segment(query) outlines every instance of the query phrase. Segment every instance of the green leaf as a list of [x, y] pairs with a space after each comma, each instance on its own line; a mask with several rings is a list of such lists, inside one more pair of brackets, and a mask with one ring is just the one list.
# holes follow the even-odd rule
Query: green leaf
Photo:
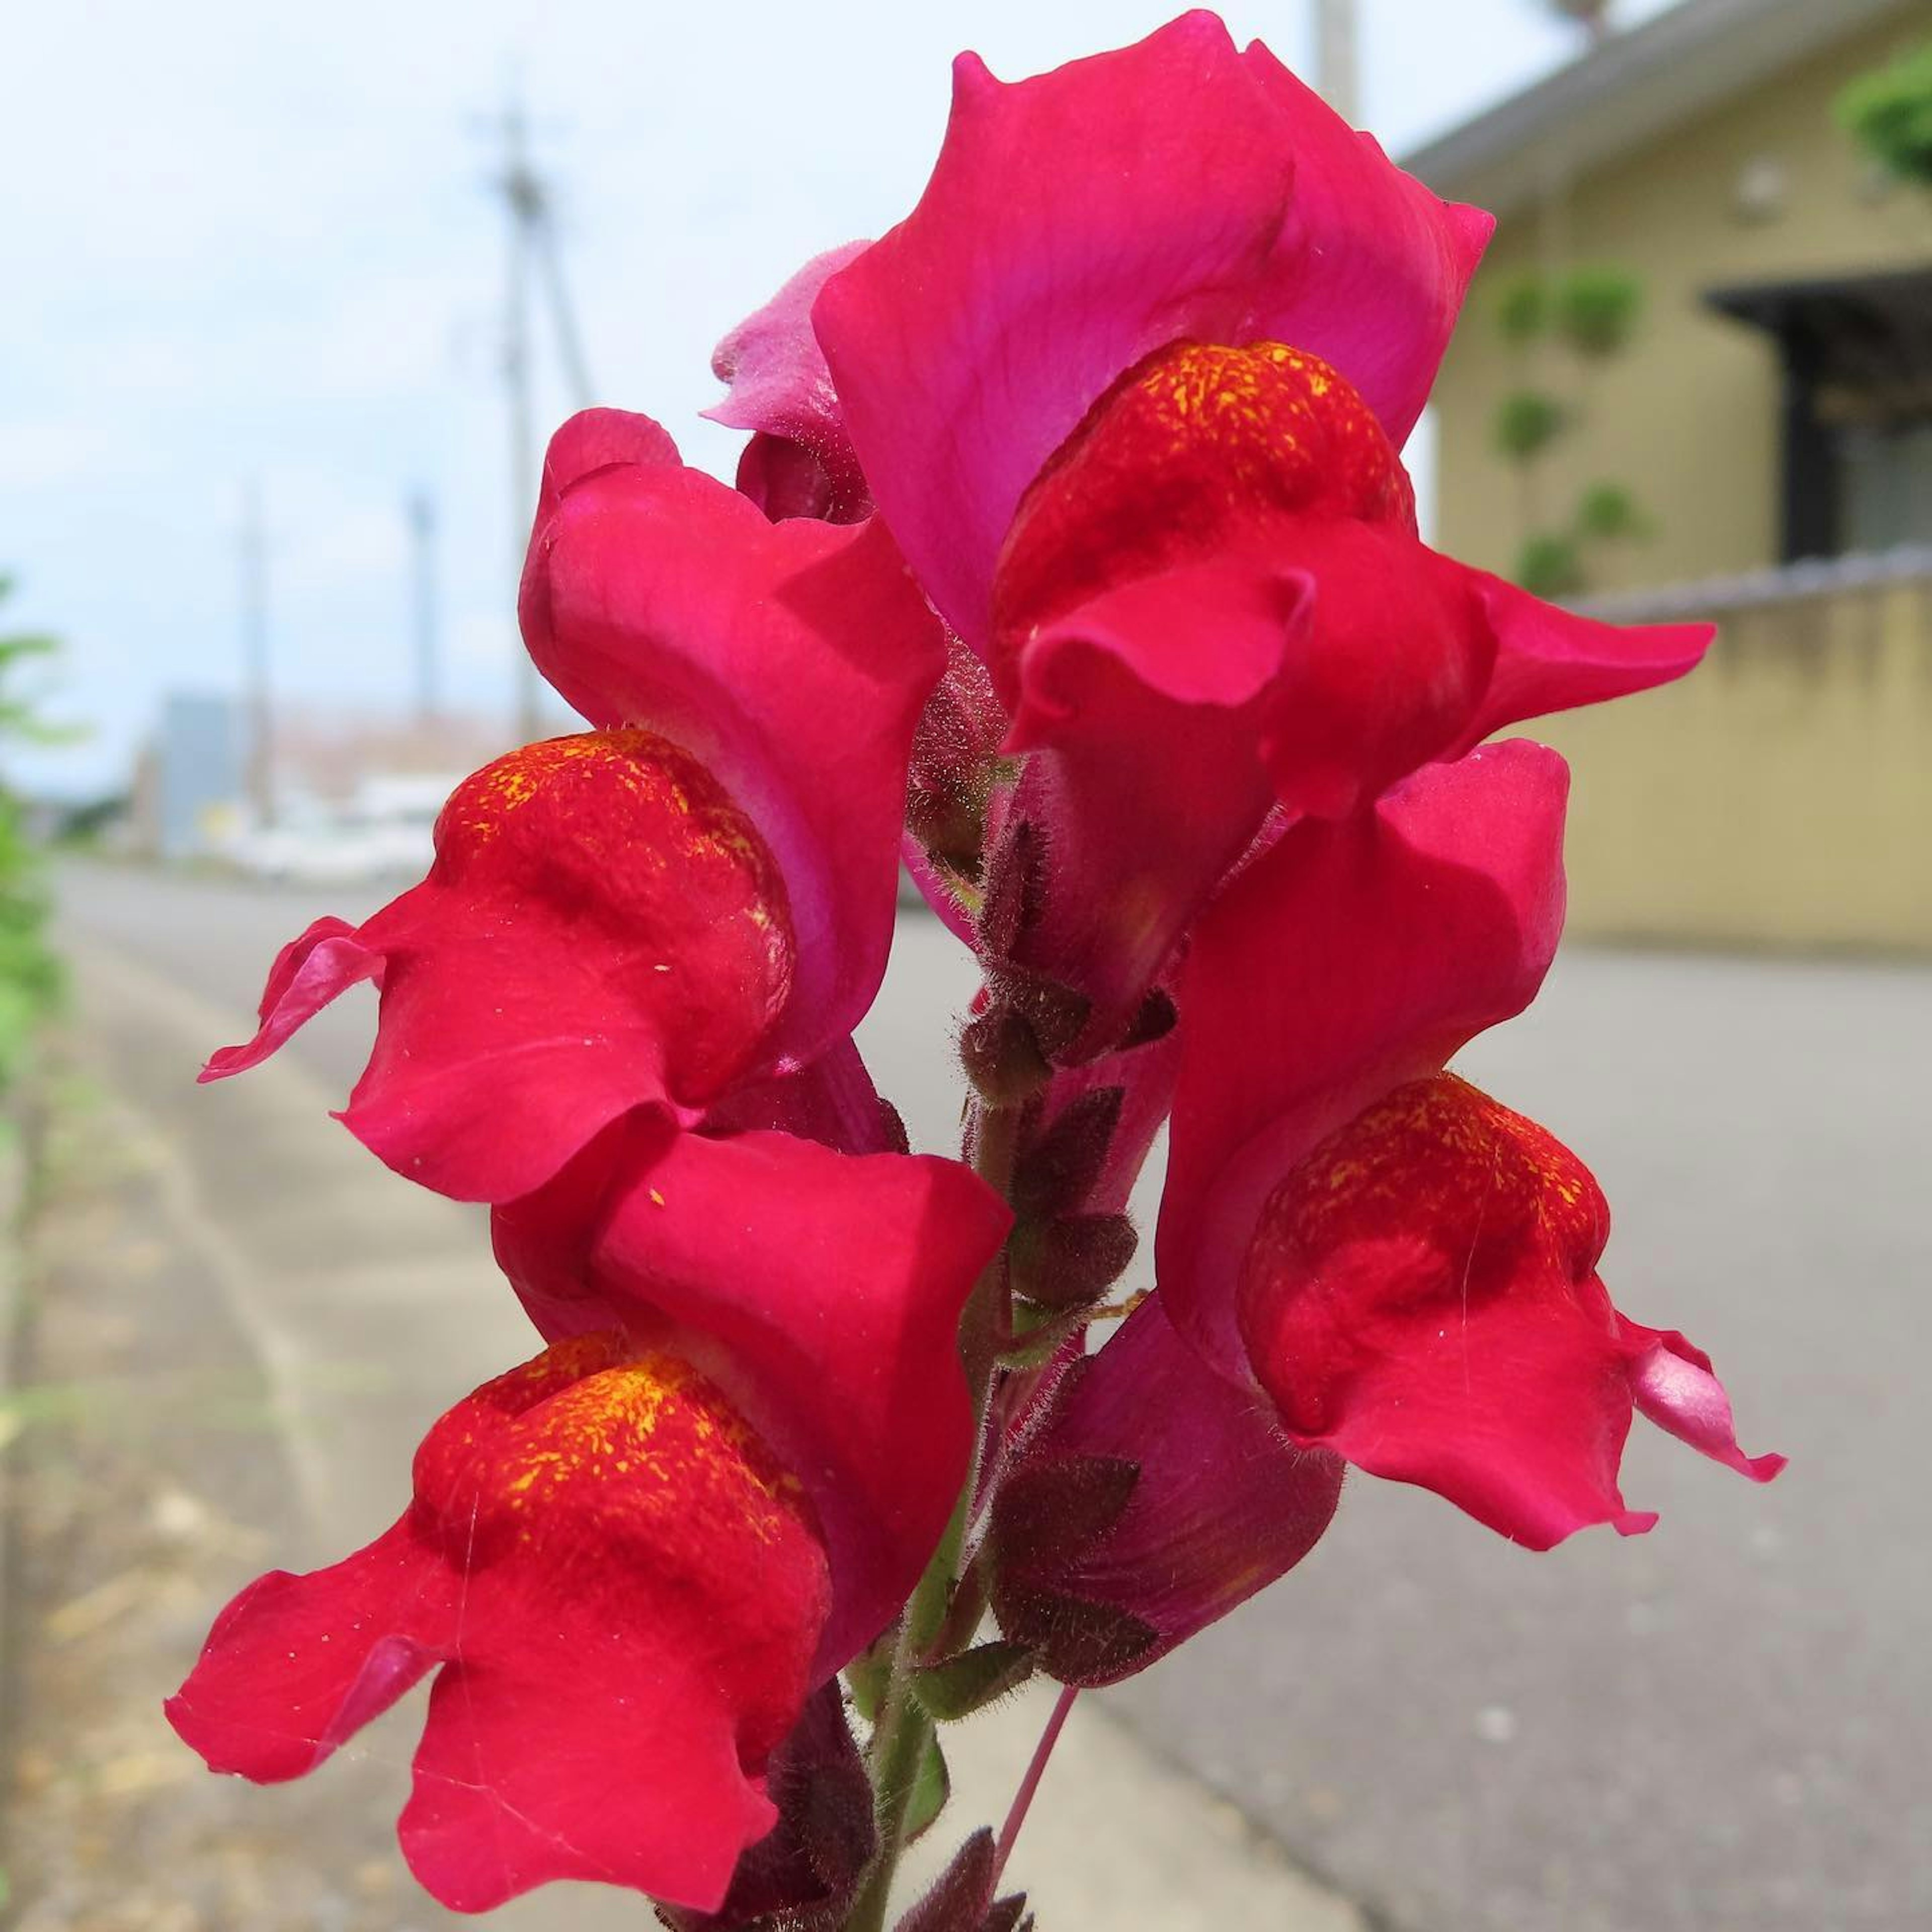
[[1562, 432], [1568, 419], [1562, 404], [1543, 392], [1525, 390], [1509, 395], [1499, 404], [1493, 423], [1493, 434], [1498, 449], [1513, 460], [1526, 460], [1540, 452]]
[[1528, 272], [1518, 275], [1504, 286], [1497, 305], [1497, 322], [1505, 339], [1514, 344], [1522, 344], [1544, 334], [1549, 326], [1550, 305], [1548, 283], [1540, 273]]
[[1580, 266], [1566, 273], [1556, 290], [1556, 323], [1559, 333], [1580, 353], [1592, 357], [1606, 356], [1624, 346], [1634, 332], [1642, 308], [1643, 290], [1640, 279], [1630, 271], [1612, 265]]

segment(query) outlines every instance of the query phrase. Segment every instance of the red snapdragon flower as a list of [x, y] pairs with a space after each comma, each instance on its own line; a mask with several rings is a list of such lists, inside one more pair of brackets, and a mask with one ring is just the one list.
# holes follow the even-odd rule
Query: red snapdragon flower
[[1161, 1297], [1174, 1323], [1225, 1376], [1266, 1391], [1289, 1441], [1335, 1452], [1371, 1472], [1430, 1486], [1512, 1539], [1540, 1549], [1595, 1521], [1634, 1532], [1654, 1519], [1624, 1508], [1616, 1470], [1634, 1407], [1707, 1454], [1764, 1481], [1784, 1459], [1744, 1456], [1709, 1360], [1676, 1333], [1643, 1328], [1617, 1312], [1596, 1271], [1610, 1222], [1592, 1177], [1555, 1138], [1444, 1070], [1467, 1040], [1526, 1006], [1547, 970], [1562, 920], [1560, 836], [1568, 773], [1555, 753], [1518, 741], [1423, 771], [1359, 819], [1296, 826], [1238, 879], [1198, 926], [1180, 982], [1186, 1020], [1156, 1252]]
[[542, 1184], [608, 1122], [644, 1103], [688, 1126], [712, 1118], [745, 1084], [806, 1066], [845, 1038], [876, 992], [890, 943], [908, 748], [922, 703], [946, 662], [941, 633], [878, 527], [767, 522], [745, 498], [679, 463], [668, 436], [646, 418], [599, 410], [574, 418], [552, 440], [522, 592], [524, 629], [538, 666], [596, 729], [514, 751], [464, 782], [440, 817], [430, 876], [358, 927], [323, 919], [286, 948], [271, 972], [255, 1040], [213, 1056], [206, 1079], [253, 1066], [347, 986], [373, 977], [382, 990], [376, 1048], [342, 1118], [398, 1172], [460, 1198], [507, 1200]]
[[1072, 988], [1087, 1004], [1073, 1057], [1112, 1046], [1180, 934], [1273, 812], [1344, 814], [1426, 760], [1456, 756], [1503, 724], [1666, 681], [1696, 662], [1708, 628], [1618, 631], [1564, 614], [1421, 545], [1397, 449], [1418, 417], [1491, 224], [1479, 211], [1442, 202], [1340, 120], [1258, 43], [1238, 51], [1214, 15], [1192, 13], [1134, 46], [1008, 86], [962, 56], [945, 146], [919, 206], [878, 243], [819, 258], [720, 352], [734, 394], [720, 413], [806, 454], [849, 498], [856, 474], [948, 625], [987, 662], [1011, 719], [1006, 749], [1034, 752], [1010, 818], [1042, 826], [1055, 874], [1006, 963]]
[[[581, 1219], [560, 1218], [565, 1201], [540, 1197], [499, 1216], [498, 1247], [553, 1344], [533, 1362], [486, 1385], [442, 1419], [418, 1450], [411, 1509], [376, 1543], [332, 1569], [252, 1584], [223, 1614], [169, 1715], [212, 1767], [268, 1782], [303, 1774], [429, 1670], [441, 1665], [400, 1838], [420, 1880], [446, 1905], [477, 1910], [554, 1877], [603, 1878], [708, 1912], [720, 1904], [740, 1853], [773, 1828], [764, 1769], [815, 1687], [824, 1684], [890, 1620], [935, 1542], [968, 1466], [973, 1418], [955, 1340], [964, 1300], [1010, 1219], [990, 1190], [956, 1162], [892, 1154], [850, 1156], [778, 1133], [712, 1139], [634, 1118], [556, 1184]], [[673, 1139], [668, 1155], [628, 1166], [624, 1140], [654, 1130]]]

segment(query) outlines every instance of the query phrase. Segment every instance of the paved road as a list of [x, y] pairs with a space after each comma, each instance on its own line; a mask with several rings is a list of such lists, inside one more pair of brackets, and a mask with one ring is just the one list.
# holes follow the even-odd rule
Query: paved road
[[[1594, 1534], [1542, 1558], [1510, 1549], [1424, 1494], [1365, 1480], [1354, 1484], [1335, 1528], [1295, 1576], [1109, 1700], [1148, 1739], [1235, 1799], [1298, 1858], [1361, 1898], [1398, 1932], [1898, 1932], [1932, 1922], [1932, 1781], [1924, 1738], [1932, 1700], [1932, 1537], [1920, 1479], [1932, 1251], [1925, 1157], [1932, 1144], [1932, 973], [1904, 968], [1583, 953], [1565, 959], [1534, 1013], [1466, 1057], [1473, 1077], [1553, 1126], [1592, 1161], [1620, 1218], [1607, 1275], [1636, 1319], [1683, 1328], [1714, 1352], [1736, 1396], [1746, 1445], [1790, 1454], [1786, 1477], [1760, 1492], [1640, 1427], [1625, 1467], [1632, 1503], [1664, 1512], [1647, 1540]], [[62, 880], [70, 921], [234, 1012], [240, 1038], [273, 948], [316, 910], [362, 911], [353, 899], [76, 870]], [[958, 1103], [940, 1060], [920, 1057], [971, 988], [970, 973], [934, 922], [911, 917], [865, 1044], [922, 1144], [944, 1147]], [[367, 1010], [328, 1016], [296, 1049], [323, 1078], [346, 1087], [368, 1042]]]

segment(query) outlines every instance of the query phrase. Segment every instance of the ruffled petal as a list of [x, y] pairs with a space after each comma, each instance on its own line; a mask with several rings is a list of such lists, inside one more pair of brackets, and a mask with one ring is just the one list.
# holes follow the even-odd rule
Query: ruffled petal
[[[1079, 722], [1056, 747], [1031, 754], [1004, 817], [1006, 826], [1028, 826], [1036, 836], [995, 848], [988, 885], [1025, 894], [1028, 910], [1011, 932], [983, 932], [1001, 960], [1075, 990], [1088, 1005], [1079, 1037], [1060, 1056], [1075, 1060], [1112, 1047], [1168, 959], [1178, 938], [1243, 852], [1275, 801], [1255, 749], [1264, 698], [1235, 706], [1177, 704], [1136, 680], [1117, 658], [1096, 650], [1063, 659], [1062, 677], [1078, 676]], [[1001, 880], [1000, 868], [1016, 858], [1044, 867], [1034, 886]]]
[[1684, 676], [1700, 662], [1715, 633], [1708, 623], [1622, 627], [1564, 610], [1487, 573], [1468, 571], [1466, 574], [1481, 603], [1496, 643], [1494, 668], [1477, 713], [1460, 742], [1464, 748], [1513, 724], [1652, 688]]
[[1267, 338], [1313, 349], [1354, 380], [1397, 441], [1407, 433], [1433, 375], [1487, 228], [1486, 218], [1444, 206], [1349, 130], [1258, 46], [1240, 55], [1214, 16], [1196, 11], [1134, 46], [1007, 86], [970, 55], [956, 64], [953, 114], [932, 179], [914, 214], [826, 285], [813, 314], [853, 441], [880, 508], [934, 602], [970, 645], [986, 646], [994, 561], [1022, 492], [1096, 398], [1142, 356], [1181, 338], [1236, 343]]
[[393, 1530], [349, 1562], [302, 1578], [274, 1575], [245, 1590], [224, 1613], [169, 1717], [213, 1767], [262, 1779], [298, 1776], [440, 1662], [400, 1838], [421, 1882], [453, 1910], [481, 1911], [552, 1878], [601, 1879], [708, 1911], [722, 1902], [740, 1855], [772, 1829], [778, 1814], [761, 1788], [766, 1762], [799, 1719], [829, 1597], [824, 1552], [796, 1481], [725, 1398], [686, 1360], [605, 1333], [566, 1342], [478, 1389], [439, 1421], [417, 1452], [412, 1507]]
[[214, 1771], [269, 1784], [305, 1775], [451, 1654], [455, 1582], [448, 1568], [416, 1537], [406, 1518], [364, 1550], [331, 1568], [300, 1576], [277, 1570], [248, 1586], [219, 1615], [194, 1670], [164, 1709], [174, 1730]]
[[1235, 879], [1197, 927], [1179, 983], [1182, 1047], [1166, 1185], [1157, 1238], [1158, 1278], [1174, 1324], [1228, 1376], [1248, 1372], [1234, 1315], [1238, 1273], [1264, 1200], [1282, 1174], [1328, 1133], [1400, 1082], [1435, 1072], [1469, 1037], [1526, 1006], [1546, 971], [1562, 926], [1561, 836], [1568, 770], [1553, 752], [1521, 741], [1486, 748], [1454, 764], [1427, 766], [1358, 820], [1298, 824]]
[[260, 1029], [250, 1041], [213, 1053], [199, 1078], [204, 1082], [249, 1070], [272, 1055], [291, 1036], [342, 992], [368, 979], [381, 984], [386, 955], [364, 944], [353, 927], [339, 918], [325, 916], [283, 948], [272, 966], [259, 1010]]
[[796, 979], [776, 1044], [784, 1056], [802, 1063], [851, 1030], [877, 992], [890, 939], [910, 745], [922, 704], [946, 664], [944, 634], [877, 520], [846, 530], [802, 519], [771, 525], [747, 500], [699, 472], [652, 462], [571, 471], [578, 434], [568, 424], [553, 445], [520, 603], [524, 636], [539, 669], [575, 707], [598, 725], [644, 724], [695, 754], [742, 806], [776, 861], [788, 892], [798, 954]]
[[566, 1172], [552, 1190], [499, 1210], [493, 1222], [497, 1256], [539, 1328], [550, 1336], [617, 1319], [638, 1334], [666, 1334], [724, 1389], [806, 1486], [830, 1552], [836, 1600], [820, 1652], [822, 1671], [839, 1668], [889, 1622], [931, 1555], [964, 1478], [971, 1448], [972, 1417], [956, 1338], [967, 1294], [1004, 1240], [1011, 1216], [990, 1189], [961, 1164], [931, 1156], [849, 1156], [784, 1134], [748, 1132], [720, 1141], [687, 1133], [662, 1142], [598, 1148], [602, 1172]]
[[824, 1932], [838, 1924], [876, 1846], [873, 1795], [866, 1768], [851, 1732], [842, 1688], [835, 1679], [824, 1684], [811, 1698], [797, 1726], [773, 1755], [766, 1772], [766, 1790], [780, 1814], [778, 1826], [740, 1858], [730, 1891], [715, 1915], [659, 1906], [660, 1916], [676, 1932], [736, 1932], [771, 1919], [797, 1932]]
[[871, 245], [862, 241], [846, 244], [815, 256], [788, 280], [770, 302], [730, 332], [713, 352], [712, 371], [730, 387], [726, 400], [703, 413], [722, 424], [755, 432], [738, 470], [738, 487], [772, 518], [812, 514], [838, 524], [854, 521], [870, 512], [870, 497], [847, 434], [830, 374], [810, 324], [812, 307], [826, 280]]
[[722, 1902], [740, 1855], [772, 1828], [776, 1810], [743, 1766], [703, 1652], [692, 1654], [688, 1622], [666, 1630], [638, 1620], [620, 1635], [552, 1598], [521, 1603], [483, 1579], [471, 1593], [472, 1635], [434, 1688], [398, 1838], [417, 1882], [452, 1910], [484, 1912], [545, 1882], [599, 1880], [701, 1907]]
[[353, 1132], [400, 1174], [461, 1199], [505, 1200], [540, 1185], [612, 1118], [652, 1102], [687, 1120], [778, 1057], [795, 974], [795, 943], [782, 882], [749, 822], [701, 767], [675, 746], [634, 729], [552, 740], [508, 754], [460, 786], [439, 821], [431, 876], [355, 930], [325, 920], [284, 952], [272, 974], [255, 1041], [214, 1056], [202, 1078], [220, 1078], [256, 1064], [343, 986], [373, 976], [382, 986], [376, 1048], [342, 1118]]
[[1216, 1374], [1174, 1332], [1157, 1292], [1061, 1382], [1047, 1419], [1023, 1447], [994, 1508], [994, 1606], [1010, 1637], [1043, 1646], [1045, 1667], [1066, 1682], [1111, 1682], [1144, 1669], [1294, 1567], [1328, 1527], [1340, 1496], [1344, 1468], [1336, 1456], [1289, 1446], [1266, 1399]]
[[1786, 1465], [1787, 1458], [1774, 1453], [1749, 1457], [1738, 1446], [1730, 1402], [1706, 1354], [1676, 1331], [1651, 1330], [1618, 1316], [1618, 1328], [1626, 1347], [1632, 1354], [1632, 1385], [1637, 1408], [1651, 1421], [1714, 1460], [1760, 1484], [1773, 1479]]

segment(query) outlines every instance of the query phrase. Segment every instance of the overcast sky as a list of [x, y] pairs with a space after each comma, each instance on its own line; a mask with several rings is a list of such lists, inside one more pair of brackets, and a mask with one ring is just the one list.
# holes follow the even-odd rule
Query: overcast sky
[[[233, 688], [238, 676], [236, 538], [244, 478], [260, 478], [270, 526], [272, 632], [279, 677], [292, 700], [401, 708], [410, 696], [410, 598], [403, 499], [420, 487], [437, 500], [446, 685], [455, 702], [508, 709], [514, 646], [507, 441], [500, 381], [503, 245], [484, 124], [514, 86], [527, 101], [562, 208], [565, 256], [599, 399], [656, 414], [707, 467], [728, 466], [735, 439], [692, 420], [718, 393], [706, 367], [712, 343], [811, 253], [890, 225], [917, 196], [944, 128], [950, 55], [970, 45], [1006, 79], [1137, 38], [1179, 8], [1129, 0], [974, 0], [974, 4], [613, 0], [341, 0], [295, 8], [242, 0], [92, 0], [86, 6], [9, 8], [0, 138], [0, 562], [21, 584], [0, 623], [45, 626], [70, 640], [62, 708], [95, 728], [87, 746], [19, 766], [27, 780], [70, 792], [116, 780], [166, 688]], [[1362, 0], [1364, 120], [1399, 153], [1574, 53], [1577, 40], [1530, 0]], [[1309, 0], [1227, 6], [1237, 38], [1261, 37], [1306, 70]], [[544, 430], [569, 406], [551, 359], [540, 393]]]

